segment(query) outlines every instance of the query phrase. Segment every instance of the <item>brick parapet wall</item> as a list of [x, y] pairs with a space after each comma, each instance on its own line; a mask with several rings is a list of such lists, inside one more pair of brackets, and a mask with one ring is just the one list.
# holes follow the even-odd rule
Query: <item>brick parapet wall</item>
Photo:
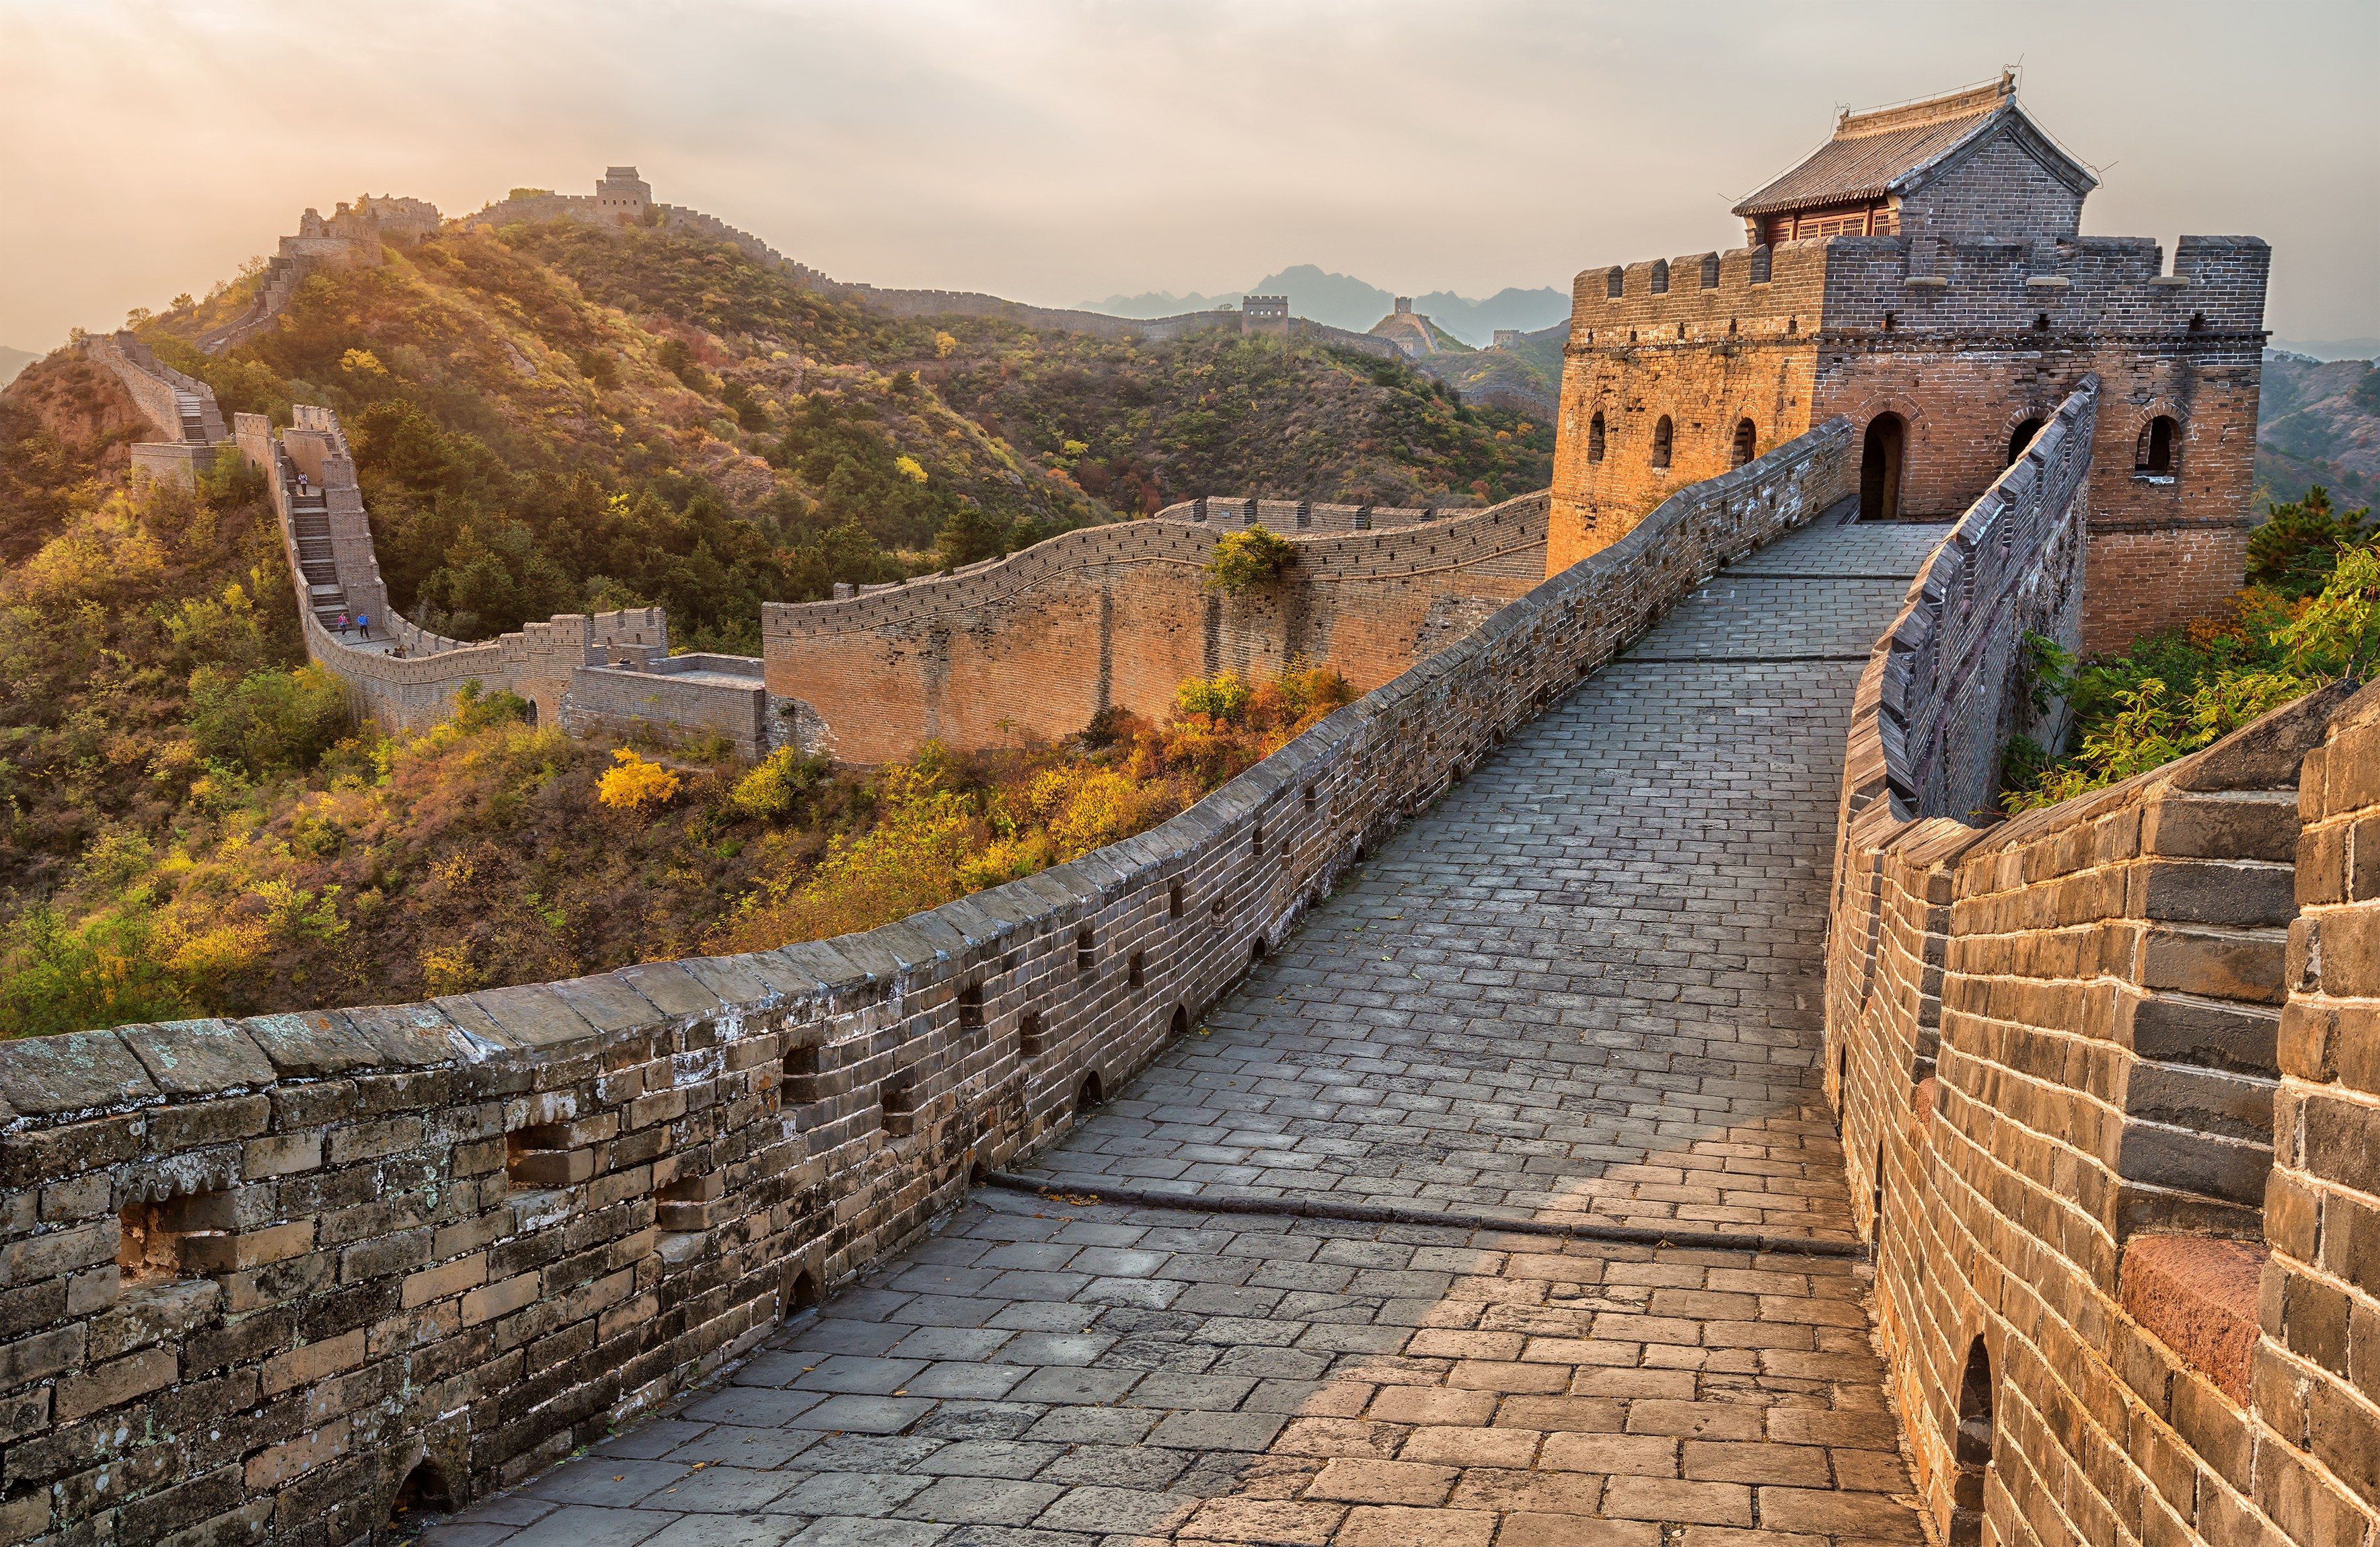
[[[1918, 679], [1956, 663], [1926, 647], [1960, 632], [1920, 625], [1906, 610], [1873, 656], [1853, 713], [1829, 941], [1827, 1076], [1840, 1115], [1855, 1205], [1878, 1251], [1876, 1315], [1918, 1491], [1936, 1525], [1954, 1542], [1989, 1529], [2000, 1542], [2175, 1541], [2361, 1544], [2380, 1541], [2366, 1480], [2380, 1432], [2342, 1342], [2321, 1341], [2351, 1308], [2306, 1288], [2299, 1348], [2292, 1348], [2285, 1215], [2312, 1283], [2337, 1288], [2314, 1230], [2329, 1203], [2371, 1182], [2340, 1179], [2350, 1151], [2309, 1149], [2290, 1095], [2286, 1024], [2331, 1025], [2296, 962], [2331, 959], [2313, 913], [2347, 901], [2342, 858], [2362, 806], [2326, 801], [2325, 737], [2359, 770], [2356, 725], [2380, 722], [2380, 701], [2334, 685], [2197, 754], [2122, 784], [1989, 828], [1957, 821], [1960, 779], [1916, 776], [1931, 731], [1885, 712], [1895, 658]], [[1949, 712], [2010, 703], [2008, 655], [1969, 649], [1976, 667], [1961, 691], [1903, 690], [1898, 702]], [[1986, 775], [1997, 749], [1973, 732], [1953, 743], [1970, 778]], [[1911, 605], [1958, 595], [1920, 576]], [[2013, 631], [2020, 608], [1970, 624]]]
[[[1297, 529], [1291, 502], [1271, 502], [1297, 558], [1273, 583], [1228, 598], [1207, 586], [1203, 571], [1221, 533], [1245, 527], [1254, 502], [1207, 500], [1209, 519], [1152, 519], [1080, 529], [951, 575], [874, 588], [844, 600], [763, 607], [763, 642], [771, 692], [807, 704], [823, 721], [826, 749], [844, 762], [872, 764], [908, 755], [928, 738], [970, 748], [1072, 734], [1109, 707], [1161, 719], [1184, 678], [1223, 670], [1276, 673], [1295, 658], [1337, 668], [1360, 689], [1377, 688], [1535, 584], [1541, 574], [1547, 499], [1543, 492], [1441, 519], [1362, 530]], [[1320, 507], [1326, 525], [1343, 507]]]
[[1840, 500], [1852, 475], [1849, 427], [1832, 424], [1728, 478], [1681, 493], [1621, 546], [1532, 590], [1463, 640], [1327, 720], [1167, 825], [1078, 861], [867, 934], [739, 957], [693, 960], [405, 1006], [137, 1027], [0, 1044], [0, 1258], [8, 1272], [0, 1369], [7, 1533], [147, 1542], [176, 1534], [348, 1541], [382, 1524], [401, 1479], [424, 1463], [461, 1499], [522, 1478], [752, 1344], [778, 1318], [911, 1237], [983, 1166], [1008, 1166], [1066, 1129], [1091, 1077], [1111, 1091], [1225, 991], [1362, 853], [1718, 569]]
[[[84, 340], [85, 356], [115, 375], [164, 440], [133, 445], [129, 454], [132, 469], [150, 477], [192, 486], [201, 471], [212, 469], [218, 448], [230, 439], [210, 388], [164, 365], [128, 331], [110, 337], [94, 335]], [[181, 413], [186, 401], [197, 409], [200, 439], [192, 441]]]
[[2329, 1517], [2342, 1541], [2380, 1505], [2380, 1365], [2374, 1360], [2380, 1326], [2380, 685], [2360, 693], [2335, 719], [2301, 770], [2295, 918], [2290, 925], [2279, 1040], [2281, 1087], [2276, 1107], [2275, 1160], [2264, 1214], [2271, 1257], [2264, 1271], [2252, 1380], [2256, 1411], [2288, 1452], [2276, 1451], [2275, 1484], [2319, 1505], [2339, 1488], [2349, 1492], [2358, 1508], [2337, 1507]]

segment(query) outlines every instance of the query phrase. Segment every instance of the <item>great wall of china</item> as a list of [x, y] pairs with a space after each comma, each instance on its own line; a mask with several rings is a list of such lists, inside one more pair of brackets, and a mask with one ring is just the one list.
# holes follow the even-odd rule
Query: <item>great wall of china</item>
[[[1923, 380], [1781, 438], [1815, 400], [1814, 357], [1742, 446], [1738, 332], [1707, 337], [1690, 381], [1670, 354], [1595, 341], [1649, 265], [1581, 275], [1555, 489], [1451, 518], [1210, 500], [1094, 538], [1080, 564], [1039, 549], [947, 579], [770, 613], [771, 638], [869, 637], [883, 695], [937, 715], [984, 671], [953, 641], [1038, 585], [1141, 586], [1252, 516], [1297, 531], [1303, 622], [1160, 608], [1181, 661], [1253, 661], [1368, 601], [1358, 583], [1421, 581], [1369, 659], [1384, 681], [1171, 823], [1106, 851], [864, 935], [397, 1006], [124, 1028], [1, 1045], [3, 1541], [360, 1540], [396, 1500], [457, 1506], [543, 1476], [467, 1519], [471, 1541], [773, 1520], [817, 1541], [976, 1542], [995, 1529], [1244, 1543], [2183, 1543], [2367, 1547], [2380, 1541], [2380, 688], [2338, 683], [2138, 779], [2004, 822], [1987, 816], [2008, 737], [2039, 732], [2024, 636], [2075, 641], [2157, 610], [2126, 544], [2225, 573], [2234, 421], [2252, 422], [2261, 247], [2184, 238], [2220, 262], [2169, 276], [2199, 326], [2126, 289], [2081, 356], [2004, 338], [1928, 400]], [[2058, 166], [2020, 177], [1996, 146], [2031, 146], [2006, 91], [1888, 122], [1925, 174], [1751, 213], [1765, 242], [1703, 269], [1824, 281], [1799, 321], [1841, 355], [1898, 350], [1899, 320], [1838, 332], [1833, 287], [1887, 256], [1890, 291], [1993, 309], [2003, 275], [1917, 269], [1927, 218], [2081, 195]], [[1085, 1472], [1089, 1450], [1223, 1456], [1174, 1484]], [[1964, 485], [1947, 528], [1847, 519], [1899, 494]], [[336, 426], [322, 416], [249, 454], [336, 469]], [[2162, 383], [2099, 369], [2128, 316]], [[1981, 199], [1949, 175], [1966, 152], [2034, 194]], [[1447, 598], [1488, 614], [1435, 651], [1412, 645]], [[323, 540], [273, 478], [300, 585]], [[1339, 1031], [1265, 1033], [1291, 995]], [[2020, 241], [2027, 295], [2072, 290]], [[578, 620], [593, 638], [659, 622]], [[1608, 807], [1560, 804], [1616, 780]]]

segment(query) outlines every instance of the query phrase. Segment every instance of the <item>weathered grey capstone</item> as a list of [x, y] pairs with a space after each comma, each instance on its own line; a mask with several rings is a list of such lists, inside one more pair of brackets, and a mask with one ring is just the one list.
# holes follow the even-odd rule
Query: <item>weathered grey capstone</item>
[[692, 1017], [716, 1013], [722, 1006], [722, 997], [704, 987], [684, 963], [660, 962], [625, 967], [613, 974], [661, 1014], [671, 1017]]
[[210, 1019], [121, 1027], [118, 1032], [123, 1041], [143, 1065], [159, 1089], [176, 1095], [199, 1095], [270, 1084], [276, 1075], [272, 1063], [237, 1025], [220, 1020]]
[[371, 1039], [356, 1031], [347, 1012], [316, 1010], [252, 1017], [241, 1023], [249, 1037], [264, 1054], [279, 1075], [290, 1077], [322, 1077], [374, 1066], [382, 1061], [382, 1053]]
[[[500, 1031], [504, 1038], [517, 1045], [533, 1048], [585, 1036], [594, 1029], [583, 1016], [548, 985], [532, 985], [480, 991], [468, 998]], [[448, 1001], [440, 1000], [440, 1007], [453, 1012]]]
[[18, 1039], [6, 1045], [7, 1056], [0, 1060], [0, 1096], [20, 1114], [49, 1116], [102, 1108], [157, 1094], [157, 1087], [140, 1062], [113, 1032], [87, 1032], [46, 1037]]
[[662, 1014], [621, 974], [603, 973], [550, 984], [546, 986], [583, 1020], [600, 1031], [612, 1032], [655, 1025]]

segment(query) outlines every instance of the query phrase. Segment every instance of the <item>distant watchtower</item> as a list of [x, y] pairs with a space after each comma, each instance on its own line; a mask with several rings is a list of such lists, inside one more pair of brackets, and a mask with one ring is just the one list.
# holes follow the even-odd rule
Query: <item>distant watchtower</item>
[[1495, 329], [1493, 332], [1491, 346], [1500, 349], [1517, 347], [1522, 343], [1523, 335], [1522, 331], [1512, 329]]
[[1393, 307], [1393, 315], [1412, 315], [1414, 308], [1412, 296], [1394, 296]]
[[596, 186], [597, 218], [602, 223], [623, 225], [640, 225], [646, 223], [652, 202], [651, 190], [634, 166], [611, 166]]
[[1243, 297], [1241, 312], [1243, 332], [1261, 332], [1286, 333], [1290, 325], [1290, 303], [1286, 296], [1263, 296], [1250, 295]]

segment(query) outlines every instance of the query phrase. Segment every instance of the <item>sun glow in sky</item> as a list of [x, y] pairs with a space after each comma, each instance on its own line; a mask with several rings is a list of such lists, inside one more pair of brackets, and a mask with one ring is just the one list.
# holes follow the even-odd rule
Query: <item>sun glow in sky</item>
[[1980, 81], [2021, 60], [2027, 108], [2104, 179], [2084, 210], [2088, 234], [2254, 233], [2277, 248], [2268, 325], [2286, 339], [2379, 336], [2380, 9], [2365, 0], [1811, 4], [1238, 0], [934, 4], [919, 0], [625, 0], [621, 3], [0, 0], [0, 343], [37, 348], [225, 277], [294, 226], [298, 211], [370, 192], [417, 195], [459, 214], [525, 184], [586, 193], [607, 163], [636, 163], [662, 199], [711, 212], [841, 280], [971, 289], [1062, 306], [1123, 291], [1232, 291], [1281, 266], [1310, 261], [1407, 292], [1566, 284], [1582, 266], [1741, 245], [1729, 205], [1825, 139], [1836, 113]]

